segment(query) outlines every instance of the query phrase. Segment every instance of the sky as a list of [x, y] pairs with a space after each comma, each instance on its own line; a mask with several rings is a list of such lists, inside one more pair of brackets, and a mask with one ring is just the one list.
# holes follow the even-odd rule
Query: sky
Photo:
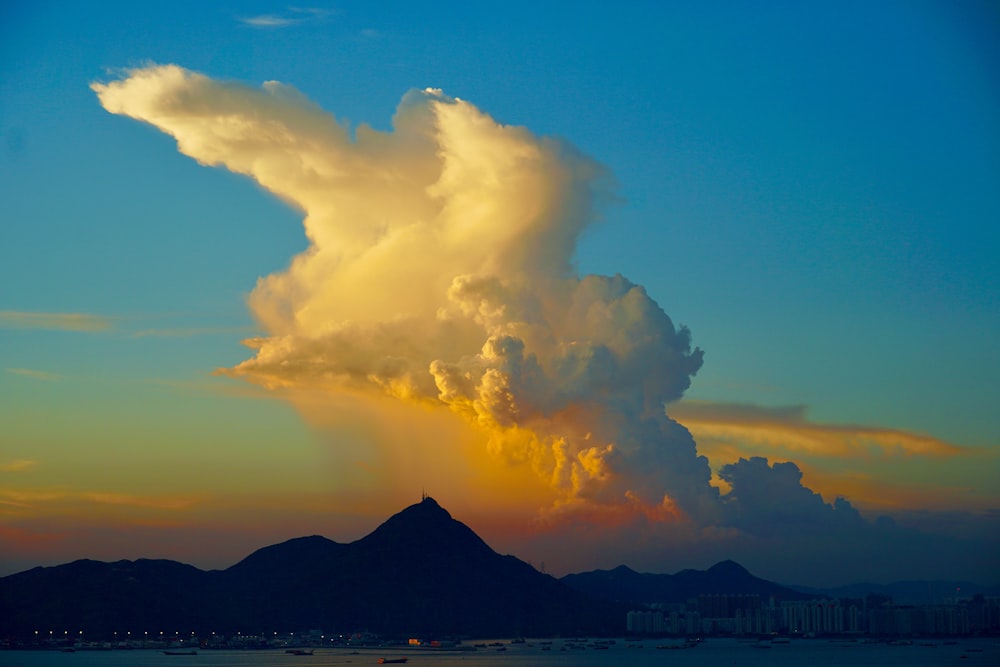
[[1000, 271], [1000, 11], [990, 2], [433, 3], [111, 2], [4, 2], [0, 15], [0, 575], [81, 559], [172, 558], [207, 569], [228, 567], [258, 548], [305, 534], [352, 542], [427, 493], [502, 553], [511, 553], [556, 576], [625, 564], [638, 571], [670, 573], [731, 558], [768, 580], [820, 586], [913, 579], [958, 579], [1000, 584]]

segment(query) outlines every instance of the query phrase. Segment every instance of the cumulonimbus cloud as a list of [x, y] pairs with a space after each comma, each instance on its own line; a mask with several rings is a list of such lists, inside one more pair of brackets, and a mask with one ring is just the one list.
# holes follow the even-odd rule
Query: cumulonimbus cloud
[[718, 499], [706, 458], [698, 456], [691, 434], [664, 414], [663, 405], [680, 398], [702, 363], [702, 354], [643, 289], [621, 276], [576, 275], [572, 260], [577, 241], [610, 192], [607, 171], [566, 143], [501, 124], [467, 102], [430, 89], [405, 94], [389, 132], [345, 127], [290, 86], [268, 81], [259, 90], [167, 65], [130, 70], [120, 80], [92, 85], [105, 109], [149, 123], [176, 138], [179, 150], [205, 165], [220, 166], [247, 175], [303, 212], [308, 246], [285, 270], [260, 279], [249, 298], [250, 308], [267, 335], [247, 341], [255, 356], [223, 373], [271, 387], [385, 396], [454, 412], [482, 433], [485, 445], [498, 460], [523, 467], [552, 487], [563, 503], [630, 504], [675, 508], [686, 516], [711, 513]]
[[[483, 456], [472, 464], [518, 471], [495, 504], [527, 502], [518, 498], [545, 489], [540, 521], [576, 517], [639, 525], [684, 521], [764, 536], [775, 524], [865, 530], [872, 528], [844, 498], [829, 503], [803, 483], [803, 469], [791, 461], [770, 463], [764, 456], [782, 453], [848, 457], [949, 456], [954, 448], [936, 439], [884, 429], [809, 424], [800, 408], [764, 411], [747, 407], [677, 404], [702, 364], [702, 353], [642, 287], [622, 276], [578, 275], [572, 260], [579, 236], [595, 221], [613, 186], [606, 170], [567, 143], [501, 124], [469, 103], [430, 88], [405, 94], [388, 132], [342, 125], [292, 87], [271, 81], [258, 88], [217, 80], [168, 64], [127, 71], [119, 80], [92, 85], [105, 109], [151, 124], [175, 138], [180, 151], [201, 163], [246, 175], [302, 212], [308, 246], [284, 270], [259, 279], [247, 302], [264, 335], [246, 341], [254, 355], [222, 373], [286, 394], [319, 429], [328, 426], [325, 406], [342, 406], [387, 421], [403, 421], [386, 404], [441, 414], [474, 433]], [[383, 456], [355, 463], [367, 475], [379, 465], [405, 477], [409, 433], [396, 433]], [[447, 479], [467, 458], [443, 435], [426, 452]], [[716, 481], [687, 426], [718, 451], [735, 443], [744, 449], [723, 460]], [[667, 417], [665, 405], [686, 425]]]

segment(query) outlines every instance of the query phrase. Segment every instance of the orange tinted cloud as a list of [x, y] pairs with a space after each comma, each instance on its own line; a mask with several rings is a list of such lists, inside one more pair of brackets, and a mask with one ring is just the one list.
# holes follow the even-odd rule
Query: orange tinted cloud
[[[774, 461], [795, 461], [802, 470], [805, 483], [829, 500], [842, 495], [861, 507], [879, 511], [920, 507], [948, 508], [967, 507], [988, 507], [999, 500], [976, 481], [983, 468], [996, 467], [996, 456], [987, 451], [958, 446], [933, 436], [881, 427], [810, 422], [803, 406], [770, 408], [757, 406], [685, 401], [669, 407], [670, 414], [691, 430], [699, 445], [699, 451], [709, 457], [715, 469], [744, 457], [761, 456]], [[725, 492], [729, 487], [721, 479], [717, 484]]]
[[32, 469], [37, 465], [37, 461], [26, 459], [18, 459], [5, 462], [0, 462], [0, 472], [22, 472]]
[[804, 406], [769, 408], [740, 404], [723, 404], [693, 401], [685, 401], [669, 407], [670, 414], [692, 431], [704, 452], [709, 447], [725, 447], [727, 443], [738, 443], [741, 450], [750, 453], [794, 455], [798, 453], [842, 458], [866, 458], [916, 455], [920, 456], [945, 457], [960, 455], [964, 452], [963, 448], [931, 436], [895, 429], [870, 426], [816, 423], [808, 420]]
[[63, 515], [85, 515], [107, 513], [109, 507], [119, 508], [123, 512], [153, 510], [169, 512], [179, 512], [195, 508], [204, 498], [187, 495], [142, 495], [103, 491], [88, 491], [29, 487], [25, 488], [0, 488], [0, 515], [11, 517], [33, 517]]

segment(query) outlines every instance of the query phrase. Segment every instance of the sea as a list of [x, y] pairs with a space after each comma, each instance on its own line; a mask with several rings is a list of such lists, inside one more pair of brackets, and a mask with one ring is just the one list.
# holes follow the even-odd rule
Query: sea
[[346, 648], [316, 648], [312, 655], [293, 655], [279, 649], [255, 651], [198, 650], [196, 655], [167, 655], [158, 650], [75, 651], [17, 650], [0, 651], [0, 665], [22, 667], [155, 667], [183, 665], [202, 667], [280, 667], [291, 666], [378, 665], [380, 658], [395, 659], [407, 657], [406, 667], [594, 667], [634, 665], [721, 667], [766, 667], [789, 666], [832, 667], [889, 667], [1000, 666], [1000, 638], [920, 641], [893, 644], [815, 639], [796, 639], [784, 644], [766, 644], [730, 639], [711, 638], [691, 648], [669, 648], [678, 644], [668, 641], [648, 641], [618, 640], [604, 648], [579, 644], [569, 649], [557, 639], [551, 644], [530, 641], [458, 652], [403, 647], [354, 649]]

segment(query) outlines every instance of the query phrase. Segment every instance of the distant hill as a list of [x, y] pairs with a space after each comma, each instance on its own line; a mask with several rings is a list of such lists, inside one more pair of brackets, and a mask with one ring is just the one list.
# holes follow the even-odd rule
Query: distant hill
[[511, 556], [498, 555], [469, 528], [454, 519], [430, 497], [393, 516], [366, 537], [346, 545], [317, 536], [298, 538], [259, 550], [225, 571], [207, 571], [170, 561], [137, 560], [108, 563], [84, 560], [54, 567], [37, 568], [0, 579], [0, 636], [30, 636], [36, 630], [83, 630], [88, 637], [144, 631], [250, 633], [290, 632], [316, 628], [384, 633], [486, 636], [619, 633], [624, 629], [624, 609], [618, 605], [595, 601]]
[[663, 574], [638, 573], [623, 565], [611, 570], [600, 570], [563, 576], [559, 581], [595, 599], [618, 602], [630, 605], [684, 602], [701, 594], [758, 594], [763, 599], [773, 596], [779, 600], [807, 599], [814, 596], [755, 577], [744, 568], [735, 562], [727, 560], [719, 563], [704, 571], [687, 569], [673, 575]]

